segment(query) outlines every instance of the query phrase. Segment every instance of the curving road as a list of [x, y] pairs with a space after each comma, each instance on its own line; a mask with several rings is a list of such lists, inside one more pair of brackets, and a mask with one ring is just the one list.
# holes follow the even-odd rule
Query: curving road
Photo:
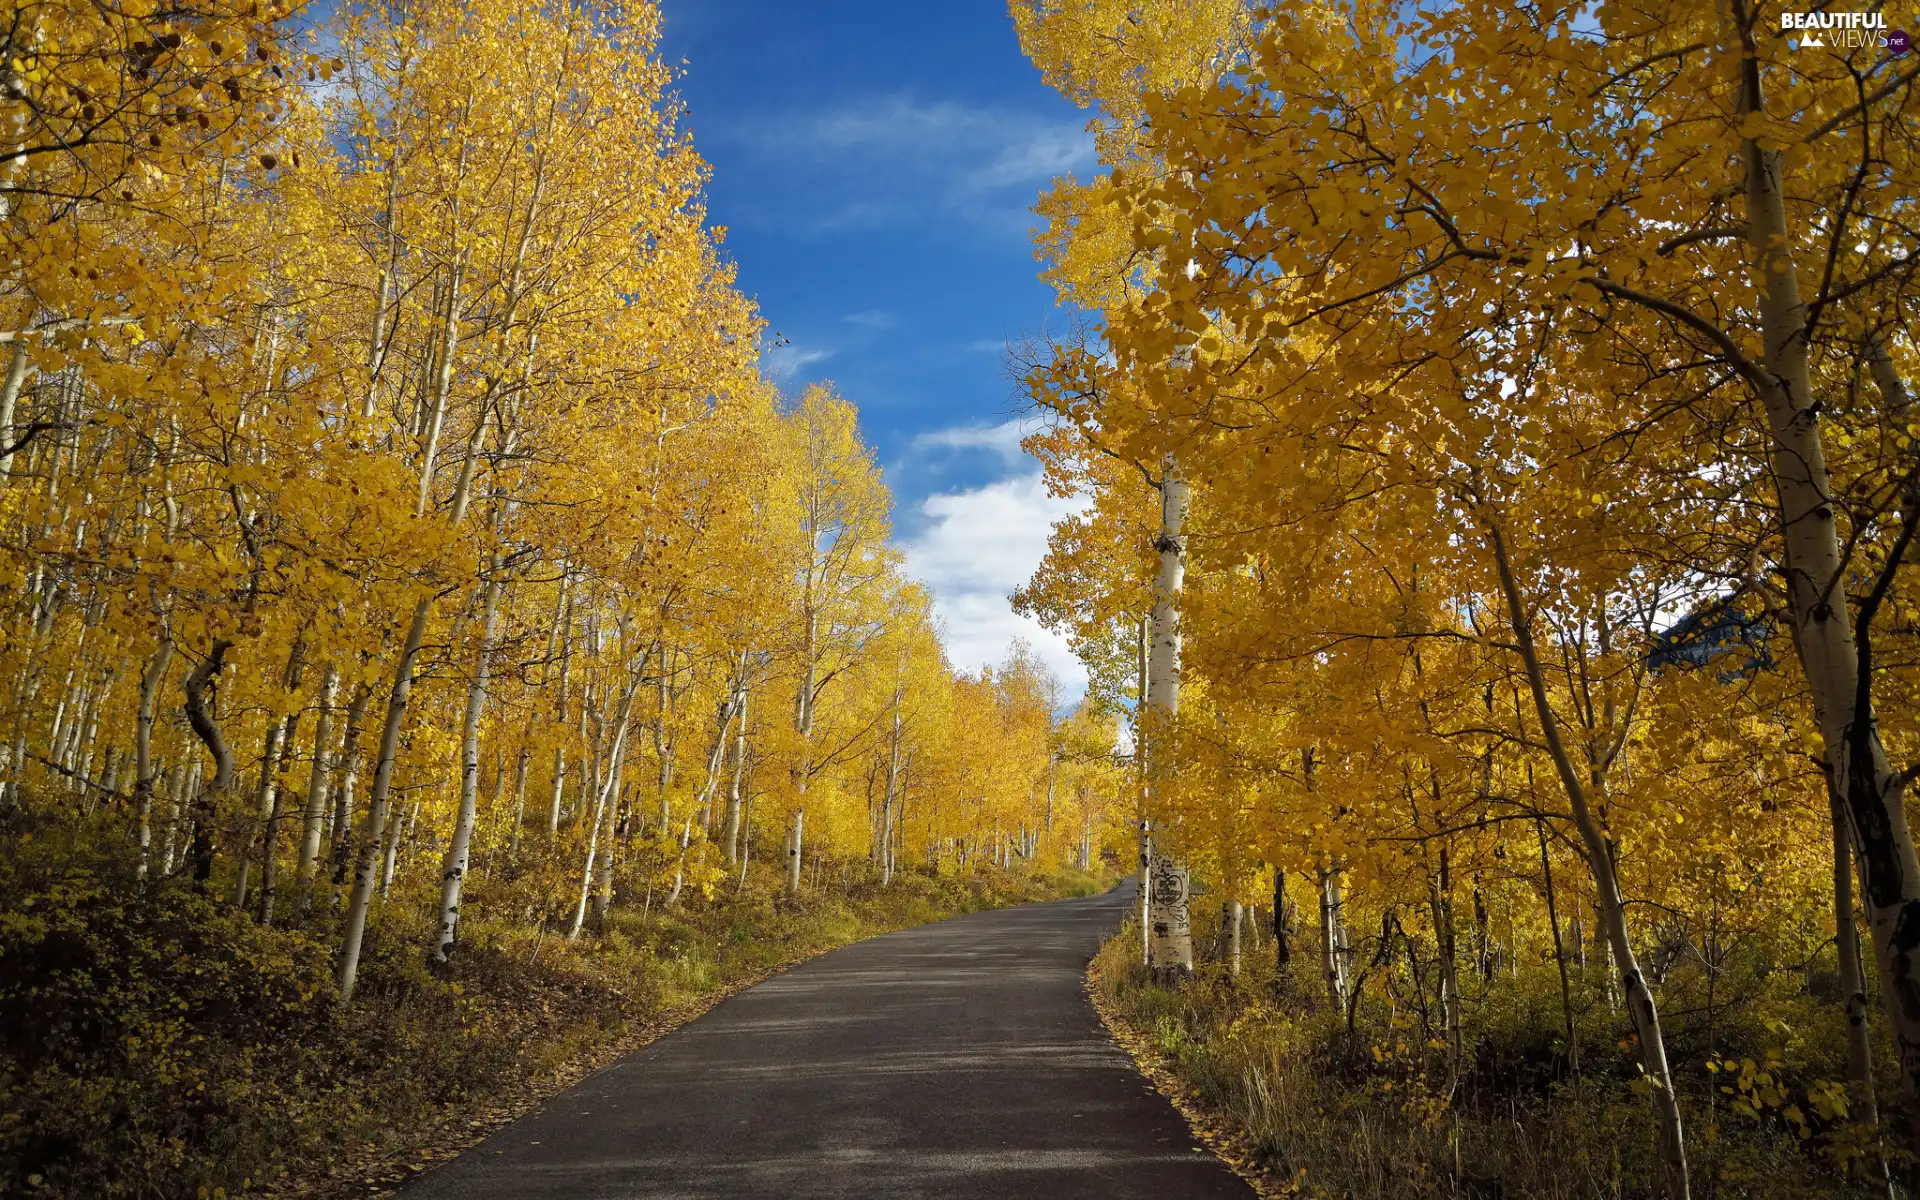
[[1037, 904], [967, 916], [884, 936], [828, 953], [727, 1000], [702, 1017], [580, 1084], [402, 1191], [407, 1200], [739, 1200], [747, 1198], [983, 1197], [998, 1200], [1250, 1199], [1254, 1193], [1195, 1140], [1180, 1117], [1107, 1037], [1082, 990], [1084, 964], [1126, 910], [1130, 888], [1094, 898]]

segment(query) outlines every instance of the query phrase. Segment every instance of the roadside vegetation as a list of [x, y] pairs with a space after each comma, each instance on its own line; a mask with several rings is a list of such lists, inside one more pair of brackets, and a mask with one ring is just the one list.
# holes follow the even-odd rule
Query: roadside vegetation
[[[1278, 966], [1269, 908], [1245, 910], [1240, 970], [1233, 971], [1217, 906], [1195, 919], [1201, 958], [1193, 981], [1173, 987], [1143, 968], [1137, 925], [1108, 940], [1090, 967], [1089, 986], [1110, 1027], [1177, 1102], [1274, 1196], [1408, 1200], [1461, 1197], [1581, 1200], [1658, 1195], [1660, 1170], [1629, 1020], [1592, 964], [1570, 963], [1570, 1008], [1564, 1008], [1556, 963], [1533, 942], [1462, 978], [1459, 1054], [1431, 1000], [1432, 967], [1415, 944], [1364, 939], [1355, 947], [1364, 978], [1344, 1011], [1329, 1006], [1310, 930], [1292, 929], [1297, 956]], [[1869, 1128], [1845, 1118], [1845, 1064], [1831, 1049], [1844, 1040], [1830, 948], [1795, 971], [1771, 971], [1758, 945], [1730, 955], [1715, 979], [1693, 961], [1675, 961], [1662, 980], [1682, 1102], [1696, 1115], [1689, 1146], [1698, 1196], [1791, 1198], [1888, 1196]]]
[[[392, 897], [371, 919], [361, 985], [351, 1006], [339, 1003], [328, 940], [308, 930], [268, 927], [184, 882], [139, 888], [112, 862], [58, 868], [16, 839], [0, 870], [0, 1194], [26, 1197], [356, 1195], [393, 1183], [457, 1150], [591, 1068], [701, 1011], [708, 1003], [785, 965], [878, 933], [979, 909], [1099, 890], [1105, 881], [1072, 868], [898, 873], [889, 885], [836, 868], [796, 903], [783, 901], [778, 871], [750, 868], [745, 886], [676, 906], [618, 905], [600, 936], [576, 941], [524, 921], [477, 917], [453, 966], [433, 971], [417, 948], [431, 918], [424, 891]], [[482, 915], [511, 885], [476, 879]]]

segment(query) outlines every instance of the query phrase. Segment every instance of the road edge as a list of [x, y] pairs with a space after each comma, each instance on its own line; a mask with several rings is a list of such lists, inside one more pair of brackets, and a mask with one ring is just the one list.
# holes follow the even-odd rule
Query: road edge
[[1138, 1071], [1180, 1114], [1194, 1135], [1218, 1160], [1249, 1186], [1263, 1200], [1296, 1200], [1308, 1194], [1299, 1185], [1280, 1179], [1258, 1164], [1254, 1146], [1243, 1130], [1228, 1118], [1201, 1105], [1198, 1093], [1186, 1087], [1165, 1056], [1155, 1048], [1150, 1038], [1102, 997], [1099, 986], [1100, 966], [1097, 954], [1089, 963], [1083, 975], [1083, 990], [1110, 1038], [1126, 1053]]

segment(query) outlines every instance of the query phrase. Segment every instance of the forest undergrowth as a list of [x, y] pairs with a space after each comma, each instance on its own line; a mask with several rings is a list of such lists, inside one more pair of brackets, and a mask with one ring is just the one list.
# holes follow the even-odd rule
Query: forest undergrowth
[[[1223, 958], [1220, 914], [1195, 909], [1196, 942], [1216, 950], [1184, 987], [1155, 982], [1140, 962], [1138, 926], [1132, 923], [1105, 943], [1089, 968], [1089, 988], [1109, 1028], [1199, 1128], [1269, 1196], [1364, 1200], [1609, 1200], [1657, 1196], [1659, 1165], [1628, 1019], [1609, 999], [1601, 973], [1575, 970], [1570, 977], [1579, 1071], [1568, 1053], [1558, 973], [1552, 960], [1499, 962], [1500, 979], [1467, 978], [1462, 993], [1470, 1030], [1456, 1078], [1444, 1029], [1433, 1027], [1414, 990], [1379, 963], [1348, 1013], [1332, 1012], [1321, 990], [1312, 946], [1299, 947], [1286, 968], [1276, 966], [1270, 925], [1256, 952], [1248, 941], [1237, 978]], [[1888, 1187], [1859, 1154], [1860, 1125], [1823, 1119], [1813, 1102], [1843, 1076], [1844, 1063], [1829, 1050], [1841, 1040], [1829, 952], [1802, 972], [1768, 972], [1758, 955], [1723, 972], [1711, 994], [1705, 973], [1679, 964], [1663, 980], [1680, 1099], [1697, 1117], [1689, 1128], [1694, 1195], [1702, 1197], [1888, 1197]], [[1903, 1113], [1883, 1114], [1897, 1128]]]
[[[798, 901], [782, 900], [776, 869], [750, 864], [746, 882], [665, 910], [657, 898], [610, 910], [610, 928], [578, 941], [536, 922], [474, 918], [452, 963], [433, 970], [419, 950], [433, 915], [421, 904], [394, 896], [373, 915], [356, 1003], [341, 1007], [332, 974], [331, 920], [316, 918], [307, 929], [266, 927], [183, 879], [138, 886], [122, 862], [12, 829], [0, 861], [0, 1195], [53, 1197], [348, 1196], [380, 1192], [445, 1158], [607, 1060], [697, 1015], [716, 1000], [796, 961], [869, 936], [965, 912], [1098, 889], [1095, 876], [1072, 869], [933, 873], [903, 869], [887, 887], [833, 869]], [[475, 876], [476, 912], [495, 911], [506, 881]]]

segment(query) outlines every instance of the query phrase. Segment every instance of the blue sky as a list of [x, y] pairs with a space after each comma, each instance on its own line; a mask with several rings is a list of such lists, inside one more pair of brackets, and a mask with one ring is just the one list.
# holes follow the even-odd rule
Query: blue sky
[[1044, 496], [1034, 463], [1017, 450], [1020, 401], [1005, 366], [1005, 346], [1064, 318], [1032, 257], [1030, 205], [1056, 175], [1088, 175], [1095, 167], [1085, 114], [1047, 87], [1024, 55], [1000, 0], [664, 0], [663, 57], [685, 72], [678, 85], [696, 146], [712, 165], [710, 219], [725, 227], [742, 285], [788, 344], [770, 350], [766, 367], [788, 390], [829, 379], [860, 409], [865, 437], [878, 448], [896, 504], [896, 533], [913, 573], [933, 588], [955, 666], [970, 669], [1001, 659], [1012, 636], [1026, 637], [1076, 691], [1084, 678], [1062, 642], [1009, 612], [1005, 597], [1040, 560], [1048, 524], [1067, 507]]

